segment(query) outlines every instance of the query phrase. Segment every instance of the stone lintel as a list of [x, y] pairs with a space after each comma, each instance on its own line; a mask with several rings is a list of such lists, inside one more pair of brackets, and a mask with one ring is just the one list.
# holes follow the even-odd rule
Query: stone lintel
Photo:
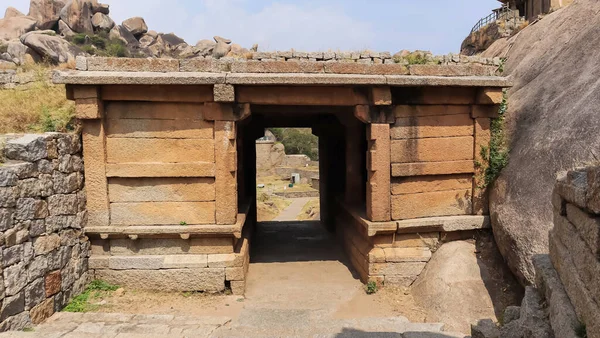
[[100, 93], [99, 88], [98, 86], [82, 85], [69, 85], [73, 92], [73, 98], [76, 99], [83, 99], [100, 98]]
[[125, 72], [103, 71], [54, 71], [53, 76], [53, 82], [57, 84], [104, 85], [125, 84], [160, 85], [171, 85], [175, 84], [186, 85], [219, 84], [248, 85], [377, 85], [399, 86], [404, 87], [439, 86], [452, 86], [504, 88], [512, 86], [511, 82], [507, 77], [487, 76], [430, 76], [408, 75], [380, 75], [358, 74], [328, 74], [318, 73], [314, 74], [298, 73], [214, 73], [192, 72]]
[[491, 88], [485, 87], [479, 89], [477, 93], [476, 102], [477, 104], [490, 105], [498, 105], [502, 103], [504, 97], [503, 88]]
[[395, 123], [395, 119], [394, 110], [392, 106], [378, 106], [360, 105], [356, 105], [354, 111], [355, 117], [364, 123], [385, 124], [391, 124]]
[[397, 221], [397, 233], [413, 233], [422, 232], [441, 231], [445, 232], [462, 231], [482, 229], [490, 228], [491, 226], [489, 216], [446, 216], [442, 217], [435, 217], [411, 219]]
[[235, 100], [235, 89], [233, 85], [227, 84], [215, 84], [214, 87], [214, 101], [217, 102], [234, 102]]
[[370, 105], [380, 106], [391, 105], [392, 103], [392, 97], [391, 90], [389, 86], [375, 86], [370, 88]]

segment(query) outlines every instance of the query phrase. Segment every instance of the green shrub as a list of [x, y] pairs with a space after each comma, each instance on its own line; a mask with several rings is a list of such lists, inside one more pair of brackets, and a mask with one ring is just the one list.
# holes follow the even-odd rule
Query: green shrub
[[118, 57], [127, 57], [129, 53], [124, 43], [120, 40], [111, 40], [107, 46], [106, 47], [106, 51], [105, 51], [107, 56]]
[[575, 329], [577, 337], [582, 338], [586, 338], [588, 337], [587, 333], [587, 329], [585, 324], [583, 323], [579, 323]]
[[504, 126], [505, 122], [505, 114], [508, 107], [506, 91], [504, 93], [504, 97], [499, 109], [499, 114], [498, 118], [492, 119], [490, 127], [491, 133], [491, 138], [489, 148], [481, 146], [480, 155], [487, 165], [484, 174], [484, 188], [492, 184], [499, 175], [501, 171], [508, 163], [509, 157], [508, 159], [509, 151], [507, 145]]
[[78, 33], [71, 37], [70, 41], [75, 44], [80, 45], [82, 45], [86, 43], [86, 36], [88, 36], [84, 33]]
[[367, 294], [372, 295], [370, 294], [374, 294], [378, 291], [378, 287], [376, 282], [374, 281], [369, 281], [365, 287], [365, 290]]

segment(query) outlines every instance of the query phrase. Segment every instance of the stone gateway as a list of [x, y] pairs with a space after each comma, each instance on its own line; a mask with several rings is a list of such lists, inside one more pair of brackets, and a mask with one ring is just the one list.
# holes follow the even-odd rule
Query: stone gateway
[[263, 136], [267, 127], [310, 127], [319, 138], [321, 209], [323, 224], [338, 235], [363, 282], [374, 281], [388, 285], [410, 285], [423, 270], [431, 256], [431, 250], [443, 236], [489, 227], [486, 193], [480, 178], [485, 166], [483, 154], [490, 142], [490, 121], [497, 116], [503, 88], [510, 85], [505, 78], [493, 76], [496, 67], [478, 64], [404, 65], [330, 61], [208, 60], [77, 58], [78, 71], [56, 71], [53, 82], [67, 85], [68, 98], [76, 101], [76, 114], [83, 122], [83, 149], [89, 220], [84, 232], [91, 238], [92, 254], [88, 262], [96, 277], [121, 285], [164, 290], [222, 291], [228, 287], [236, 294], [243, 294], [249, 261], [250, 236], [255, 222], [256, 174], [255, 140]]

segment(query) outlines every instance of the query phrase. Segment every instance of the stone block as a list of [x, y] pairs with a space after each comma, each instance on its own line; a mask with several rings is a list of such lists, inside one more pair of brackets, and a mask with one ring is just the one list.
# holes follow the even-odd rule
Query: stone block
[[60, 242], [61, 240], [59, 235], [55, 234], [51, 234], [46, 236], [42, 236], [35, 238], [33, 242], [35, 255], [45, 255], [56, 249], [60, 246]]
[[426, 263], [424, 262], [403, 262], [399, 263], [377, 263], [369, 264], [369, 275], [382, 275], [387, 276], [410, 277], [415, 277], [419, 275], [425, 267]]
[[502, 88], [494, 88], [487, 87], [483, 88], [480, 88], [477, 93], [476, 103], [484, 105], [498, 105], [503, 102], [504, 94]]
[[434, 162], [452, 161], [473, 160], [474, 137], [470, 136], [464, 136], [462, 137], [435, 138], [400, 140], [393, 140], [391, 144], [391, 159], [392, 163]]
[[232, 293], [235, 295], [239, 295], [243, 296], [245, 293], [246, 282], [244, 281], [230, 281], [230, 285]]
[[217, 102], [234, 102], [235, 100], [235, 89], [233, 85], [225, 84], [215, 84], [214, 87], [214, 101]]
[[589, 186], [587, 190], [587, 194], [586, 198], [587, 200], [586, 207], [591, 211], [596, 214], [600, 214], [600, 167], [595, 166], [587, 168], [587, 182], [589, 182]]
[[43, 255], [39, 255], [34, 258], [27, 268], [28, 282], [32, 283], [31, 282], [39, 278], [44, 276], [48, 270], [48, 258]]
[[371, 242], [374, 246], [379, 248], [390, 247], [393, 245], [394, 239], [394, 235], [378, 235], [370, 237]]
[[418, 276], [419, 275], [411, 276], [404, 276], [390, 275], [386, 275], [384, 278], [384, 284], [387, 286], [398, 287], [403, 288], [407, 288], [411, 286]]
[[214, 162], [215, 158], [214, 145], [214, 141], [205, 139], [143, 139], [121, 138], [108, 138], [106, 141], [107, 163], [153, 162], [179, 163], [186, 162]]
[[35, 307], [31, 309], [30, 314], [32, 324], [39, 324], [46, 320], [46, 319], [51, 317], [54, 313], [54, 298], [48, 298], [43, 302]]
[[436, 247], [439, 241], [440, 237], [440, 232], [424, 232], [422, 233], [418, 233], [396, 234], [393, 245], [395, 247], [405, 248], [420, 247]]
[[420, 138], [443, 137], [466, 136], [471, 136], [474, 134], [473, 125], [473, 120], [469, 114], [455, 114], [453, 115], [440, 115], [417, 117], [407, 117], [397, 118], [390, 131], [392, 139], [409, 139]]
[[76, 105], [75, 114], [76, 118], [81, 119], [98, 119], [102, 118], [104, 112], [103, 101], [97, 98], [86, 98], [84, 99], [76, 99]]
[[600, 261], [600, 217], [596, 217], [596, 215], [591, 215], [570, 203], [566, 205], [566, 216], [570, 223], [574, 225], [580, 235], [585, 241], [591, 250], [592, 254], [596, 256]]
[[140, 270], [158, 270], [163, 266], [164, 256], [111, 256], [109, 260], [109, 269], [118, 270], [131, 270], [135, 269]]
[[187, 268], [191, 269], [202, 268], [210, 267], [207, 262], [207, 254], [194, 255], [196, 254], [189, 254], [187, 255], [170, 255], [164, 256], [164, 260], [162, 264], [162, 269], [183, 269]]
[[474, 118], [498, 118], [499, 116], [500, 107], [499, 106], [489, 105], [473, 105], [472, 108], [471, 116]]
[[566, 247], [569, 248], [570, 259], [575, 265], [574, 267], [580, 280], [584, 283], [589, 291], [589, 294], [596, 303], [600, 305], [600, 277], [600, 261], [597, 255], [593, 253], [582, 237], [578, 232], [575, 226], [565, 218], [559, 216], [555, 218], [554, 236]]
[[455, 76], [493, 76], [497, 67], [493, 67], [476, 64], [461, 64], [459, 65], [410, 65], [409, 67], [410, 75], [431, 76], [446, 76], [450, 77]]
[[229, 281], [236, 281], [245, 280], [245, 271], [243, 267], [227, 267], [229, 268], [225, 268], [225, 279]]
[[95, 271], [95, 277], [106, 281], [110, 283], [138, 289], [168, 291], [195, 291], [220, 292], [225, 289], [225, 269], [219, 268], [214, 269], [208, 268], [203, 269], [178, 269], [156, 270], [106, 270], [100, 269]]
[[88, 260], [88, 265], [89, 269], [105, 269], [109, 268], [109, 256], [90, 256]]
[[231, 64], [231, 72], [234, 73], [323, 73], [324, 69], [323, 63], [311, 61], [271, 61], [267, 62], [263, 61], [249, 61], [245, 62], [235, 62]]
[[208, 268], [212, 268], [238, 267], [243, 265], [235, 263], [240, 263], [236, 259], [237, 254], [211, 254], [207, 256]]
[[414, 247], [408, 248], [394, 247], [392, 248], [384, 248], [385, 260], [387, 262], [401, 263], [402, 262], [428, 262], [430, 259], [432, 254], [430, 250], [426, 247]]
[[215, 202], [133, 202], [129, 203], [111, 203], [111, 225], [177, 225], [184, 221], [187, 225], [201, 224], [211, 224], [215, 223]]
[[66, 195], [59, 194], [48, 197], [47, 201], [49, 214], [52, 216], [59, 215], [73, 215], [77, 214], [77, 194], [72, 194]]
[[17, 187], [19, 192], [19, 196], [23, 198], [33, 198], [48, 197], [54, 193], [53, 188], [53, 184], [52, 179], [50, 175], [40, 175], [40, 178], [34, 178], [22, 180], [18, 182]]
[[372, 221], [388, 221], [391, 219], [390, 210], [390, 132], [388, 124], [369, 124], [367, 128], [368, 152], [367, 159], [368, 179], [366, 192], [367, 218]]
[[471, 201], [472, 193], [470, 188], [465, 190], [453, 190], [414, 194], [398, 195], [392, 196], [392, 219], [397, 220], [426, 217], [448, 216], [459, 215], [467, 215], [472, 213], [472, 205]]
[[85, 121], [82, 136], [84, 145], [83, 152], [85, 172], [88, 217], [88, 226], [104, 226], [108, 225], [109, 219], [109, 213], [107, 187], [106, 170], [105, 166], [106, 160], [105, 137], [104, 124], [100, 121]]
[[408, 118], [434, 116], [456, 115], [460, 115], [462, 116], [471, 114], [471, 106], [467, 105], [394, 105], [394, 115], [398, 118]]
[[109, 178], [109, 198], [111, 202], [172, 202], [179, 201], [183, 202], [196, 201], [215, 201], [215, 189], [214, 178], [116, 178]]
[[23, 259], [23, 250], [24, 246], [22, 245], [15, 245], [10, 247], [9, 247], [2, 250], [2, 267], [6, 267], [15, 264], [19, 262]]
[[87, 58], [83, 56], [77, 56], [76, 59], [76, 70], [79, 70], [84, 71], [88, 70], [87, 65]]
[[13, 187], [0, 187], [0, 207], [6, 208], [9, 207], [15, 207], [18, 196], [18, 192], [17, 188]]
[[187, 163], [133, 163], [111, 164], [106, 164], [106, 177], [135, 177], [137, 178], [146, 177], [215, 177], [215, 163], [195, 162], [189, 162]]
[[430, 86], [428, 87], [420, 87], [407, 90], [397, 101], [401, 104], [413, 104], [436, 105], [469, 105], [474, 103], [475, 99], [476, 89], [472, 87], [443, 87], [445, 86], [435, 87]]
[[473, 173], [475, 169], [473, 160], [465, 160], [461, 161], [434, 162], [424, 163], [392, 163], [392, 176], [395, 177], [416, 176], [437, 175], [454, 174]]
[[[195, 118], [166, 119], [134, 118], [110, 118], [106, 120], [106, 124], [107, 136], [111, 138], [150, 138], [187, 139], [213, 139], [213, 123], [201, 119], [200, 111], [197, 110]], [[171, 111], [166, 110], [162, 111], [166, 114], [171, 114]]]
[[323, 105], [346, 106], [365, 105], [369, 104], [368, 95], [360, 92], [350, 87], [332, 86], [322, 87], [324, 86], [256, 86], [242, 86], [236, 87], [236, 97], [238, 102], [245, 103], [269, 105]]
[[407, 75], [409, 72], [406, 66], [398, 64], [370, 64], [371, 59], [366, 61], [369, 63], [356, 63], [338, 62], [324, 63], [324, 72], [334, 74], [348, 74], [383, 75]]
[[393, 195], [398, 195], [419, 193], [441, 191], [470, 189], [472, 187], [473, 177], [471, 174], [458, 174], [456, 175], [445, 175], [423, 176], [406, 177], [398, 178], [393, 178], [391, 187]]
[[179, 72], [179, 60], [175, 59], [149, 58], [111, 58], [96, 57], [87, 59], [87, 71], [105, 71], [128, 72]]
[[19, 262], [19, 263], [8, 267], [3, 269], [4, 285], [6, 286], [5, 291], [5, 295], [10, 296], [18, 294], [25, 287], [27, 283], [27, 271], [23, 262]]
[[56, 294], [61, 291], [62, 280], [61, 271], [55, 271], [51, 272], [45, 276], [45, 293], [46, 297], [50, 297]]
[[230, 64], [226, 62], [222, 62], [218, 60], [212, 59], [203, 59], [193, 58], [193, 59], [180, 60], [180, 72], [209, 72], [216, 73], [226, 71]]
[[19, 294], [12, 296], [4, 298], [1, 308], [0, 321], [4, 321], [9, 317], [16, 315], [24, 311], [25, 307], [25, 297], [24, 293], [19, 293]]
[[9, 167], [4, 166], [0, 168], [0, 187], [14, 186], [16, 185], [18, 181], [18, 177], [16, 173]]
[[31, 283], [25, 287], [24, 291], [25, 297], [25, 309], [31, 309], [46, 299], [45, 293], [44, 280], [43, 278], [38, 278]]
[[[213, 101], [213, 94], [212, 85], [196, 85], [197, 82], [185, 85], [177, 84], [158, 85], [156, 81], [150, 85], [127, 84], [123, 85], [118, 84], [101, 87], [101, 96], [104, 101], [136, 101], [159, 102], [172, 102], [191, 103], [208, 102]], [[184, 74], [173, 74], [168, 77], [173, 80], [181, 79], [178, 75], [186, 75]]]
[[214, 150], [216, 159], [216, 175], [215, 179], [216, 191], [216, 224], [235, 224], [237, 217], [238, 208], [237, 183], [237, 166], [231, 165], [236, 163], [237, 154], [236, 149], [236, 132], [235, 123], [230, 121], [215, 121], [215, 146]]
[[391, 92], [390, 87], [384, 86], [375, 86], [371, 88], [370, 96], [372, 105], [391, 105], [392, 103], [392, 96]]
[[[77, 173], [65, 174], [55, 171], [52, 176], [53, 186], [54, 193], [59, 194], [68, 194], [73, 193], [82, 188], [83, 188], [83, 174], [78, 172]], [[85, 190], [89, 192], [89, 189]]]
[[47, 141], [46, 136], [43, 136], [35, 134], [27, 134], [22, 137], [6, 141], [5, 152], [7, 159], [16, 160], [20, 160], [29, 162], [33, 162], [48, 157]]
[[386, 262], [386, 258], [385, 253], [383, 248], [378, 248], [376, 247], [370, 250], [368, 254], [368, 262], [371, 263], [384, 263]]

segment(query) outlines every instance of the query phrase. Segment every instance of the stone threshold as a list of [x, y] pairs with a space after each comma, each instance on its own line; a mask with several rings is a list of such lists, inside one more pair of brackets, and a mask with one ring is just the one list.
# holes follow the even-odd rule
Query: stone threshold
[[381, 85], [387, 85], [403, 87], [424, 86], [452, 86], [475, 87], [495, 87], [504, 88], [512, 86], [509, 78], [493, 76], [426, 76], [404, 75], [372, 75], [350, 74], [317, 74], [295, 73], [222, 73], [188, 72], [124, 72], [102, 71], [54, 71], [52, 79], [55, 84], [88, 85], [208, 85], [221, 84], [244, 85]]
[[242, 232], [249, 210], [249, 204], [241, 209], [245, 212], [238, 213], [237, 220], [235, 224], [224, 225], [218, 224], [190, 225], [139, 225], [117, 226], [101, 226], [85, 227], [84, 231], [86, 235], [98, 235], [103, 239], [107, 239], [110, 237], [122, 237], [126, 236], [132, 239], [136, 239], [140, 236], [169, 235], [178, 235], [183, 239], [189, 239], [190, 237], [227, 236], [232, 236], [239, 240], [242, 236]]

